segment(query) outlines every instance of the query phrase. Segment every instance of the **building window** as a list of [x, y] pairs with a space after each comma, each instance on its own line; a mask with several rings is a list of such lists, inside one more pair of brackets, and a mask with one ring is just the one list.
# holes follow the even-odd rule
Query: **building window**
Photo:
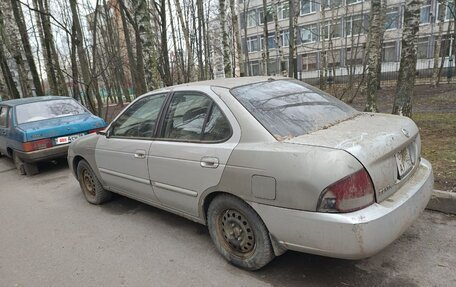
[[331, 39], [338, 38], [342, 36], [342, 28], [341, 21], [339, 20], [335, 21], [327, 22], [326, 21], [322, 28], [322, 33], [321, 33], [326, 40]]
[[326, 61], [328, 68], [335, 68], [340, 67], [340, 53], [341, 51], [337, 49], [333, 50], [330, 50], [325, 52], [323, 56], [326, 56]]
[[447, 0], [447, 4], [444, 6], [441, 5], [443, 4], [438, 4], [438, 17], [439, 21], [444, 21], [453, 20], [456, 14], [456, 7], [454, 6], [454, 2], [449, 3]]
[[321, 10], [326, 9], [332, 8], [336, 8], [342, 6], [343, 1], [341, 0], [321, 0]]
[[[268, 49], [272, 49], [276, 48], [275, 38], [275, 34], [273, 33], [268, 35]], [[260, 39], [260, 49], [263, 49], [263, 44], [264, 36], [261, 36]]]
[[346, 4], [348, 5], [360, 3], [364, 1], [365, 0], [346, 0]]
[[300, 13], [301, 17], [303, 15], [312, 13], [316, 11], [316, 2], [313, 0], [302, 0], [300, 1], [301, 5], [300, 9]]
[[301, 27], [300, 32], [301, 42], [304, 43], [308, 43], [315, 42], [319, 40], [318, 28], [317, 24], [312, 24], [310, 25], [306, 25]]
[[354, 16], [350, 16], [346, 18], [345, 24], [346, 32], [346, 36], [350, 36], [355, 35], [364, 34], [365, 30], [364, 25], [364, 19], [363, 15], [356, 15]]
[[277, 15], [279, 20], [287, 19], [289, 16], [289, 7], [288, 3], [280, 3], [282, 4], [278, 4], [277, 9]]
[[396, 42], [388, 42], [390, 43], [385, 43], [383, 44], [382, 53], [382, 61], [385, 62], [397, 62], [397, 61]]
[[257, 20], [257, 15], [256, 10], [252, 10], [247, 12], [247, 26], [248, 28], [257, 26], [258, 21]]
[[345, 62], [347, 66], [360, 65], [364, 64], [363, 63], [364, 57], [364, 50], [362, 46], [356, 46], [358, 47], [354, 47], [348, 48], [346, 50], [346, 60]]
[[280, 35], [282, 47], [286, 47], [289, 46], [289, 33], [288, 31], [285, 31], [281, 32], [281, 37]]
[[428, 46], [429, 41], [427, 37], [425, 38], [419, 38], [416, 45], [417, 57], [419, 59], [427, 59], [428, 57]]
[[268, 67], [268, 74], [271, 75], [276, 75], [280, 73], [280, 71], [278, 69], [278, 64], [277, 60], [271, 60], [270, 62], [269, 60]]
[[391, 7], [393, 8], [388, 8], [386, 12], [385, 27], [385, 29], [389, 30], [396, 29], [399, 27], [399, 14], [398, 7]]
[[258, 61], [252, 61], [254, 62], [250, 62], [250, 70], [251, 76], [256, 76], [260, 75], [260, 66]]
[[431, 2], [431, 1], [432, 0], [425, 0], [423, 3], [423, 4], [420, 9], [420, 24], [425, 24], [430, 23]]
[[256, 36], [252, 37], [249, 37], [247, 40], [247, 46], [248, 52], [252, 52], [259, 51], [259, 48], [258, 37]]
[[[270, 5], [266, 7], [266, 18], [268, 23], [273, 21], [272, 5], [271, 7]], [[262, 7], [259, 11], [259, 22], [261, 26], [264, 22], [264, 12]]]
[[302, 71], [313, 71], [317, 70], [317, 53], [310, 53], [308, 54], [303, 54], [302, 57]]

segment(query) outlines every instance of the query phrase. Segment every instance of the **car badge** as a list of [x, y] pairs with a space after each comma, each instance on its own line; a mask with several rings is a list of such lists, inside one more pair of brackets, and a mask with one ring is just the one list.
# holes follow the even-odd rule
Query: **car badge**
[[410, 137], [410, 135], [408, 131], [409, 130], [407, 130], [404, 128], [401, 129], [401, 130], [404, 135], [408, 138]]

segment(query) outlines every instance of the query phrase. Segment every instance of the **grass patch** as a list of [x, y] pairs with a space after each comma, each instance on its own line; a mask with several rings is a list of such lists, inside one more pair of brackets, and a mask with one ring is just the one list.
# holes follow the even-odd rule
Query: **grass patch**
[[440, 112], [418, 112], [413, 114], [413, 120], [416, 122], [420, 129], [422, 144], [422, 156], [430, 161], [433, 165], [435, 178], [435, 188], [445, 190], [456, 192], [456, 112], [438, 113]]

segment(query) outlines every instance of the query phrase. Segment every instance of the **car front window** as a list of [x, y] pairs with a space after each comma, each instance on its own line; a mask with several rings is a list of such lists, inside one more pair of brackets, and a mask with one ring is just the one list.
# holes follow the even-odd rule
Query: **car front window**
[[88, 112], [79, 103], [72, 99], [61, 99], [57, 100], [52, 100], [37, 102], [23, 104], [16, 106], [16, 113], [17, 123], [20, 124], [32, 122], [54, 118], [58, 117], [62, 117], [82, 114]]
[[317, 89], [296, 80], [272, 80], [274, 81], [261, 82], [238, 87], [231, 90], [232, 94], [276, 139], [281, 140], [298, 136], [313, 132], [335, 124], [357, 115], [360, 113], [341, 101]]
[[152, 138], [159, 113], [166, 98], [166, 94], [160, 94], [142, 98], [137, 101], [131, 106], [113, 123], [111, 131], [111, 136], [123, 137], [146, 138]]

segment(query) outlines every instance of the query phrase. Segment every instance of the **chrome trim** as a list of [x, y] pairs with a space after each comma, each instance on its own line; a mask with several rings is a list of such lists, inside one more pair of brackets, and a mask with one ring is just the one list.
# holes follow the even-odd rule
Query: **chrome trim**
[[147, 179], [140, 178], [122, 173], [117, 172], [110, 170], [102, 168], [99, 168], [99, 172], [111, 175], [116, 176], [134, 181], [144, 184], [150, 185], [150, 181]]
[[166, 184], [157, 182], [152, 182], [153, 187], [161, 188], [164, 189], [175, 192], [183, 194], [188, 196], [197, 197], [198, 193], [194, 191]]

